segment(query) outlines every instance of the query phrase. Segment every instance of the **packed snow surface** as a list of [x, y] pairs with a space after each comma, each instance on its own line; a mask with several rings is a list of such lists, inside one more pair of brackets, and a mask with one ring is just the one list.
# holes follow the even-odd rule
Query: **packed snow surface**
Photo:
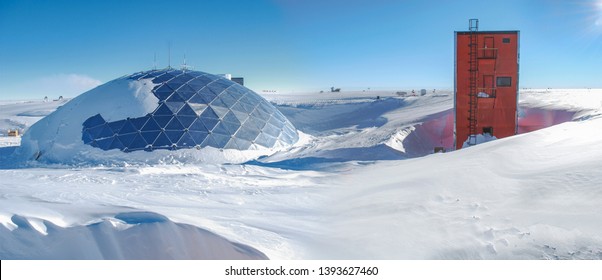
[[[242, 164], [204, 163], [166, 151], [159, 161], [113, 161], [73, 165], [51, 164], [20, 158], [14, 152], [19, 140], [13, 137], [0, 137], [0, 259], [42, 258], [141, 259], [229, 258], [316, 259], [332, 258], [355, 259], [602, 259], [602, 215], [598, 207], [602, 202], [602, 143], [602, 90], [577, 89], [573, 90], [524, 90], [520, 94], [519, 129], [523, 134], [453, 151], [453, 95], [444, 91], [422, 96], [401, 97], [393, 92], [359, 92], [264, 94], [301, 132], [301, 139], [294, 147]], [[0, 131], [13, 128], [26, 129], [43, 116], [52, 112], [62, 102], [4, 101], [0, 103]], [[449, 152], [433, 154], [434, 147], [443, 147]]]

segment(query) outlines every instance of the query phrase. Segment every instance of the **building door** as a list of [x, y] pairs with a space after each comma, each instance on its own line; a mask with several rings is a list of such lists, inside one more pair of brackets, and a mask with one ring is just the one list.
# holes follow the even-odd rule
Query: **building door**
[[494, 37], [486, 36], [488, 37], [484, 37], [483, 50], [483, 54], [482, 54], [484, 58], [495, 58], [496, 54], [496, 52], [494, 44]]
[[491, 98], [495, 97], [494, 78], [494, 76], [492, 75], [484, 75], [483, 78], [482, 87], [481, 91], [485, 93], [491, 97]]

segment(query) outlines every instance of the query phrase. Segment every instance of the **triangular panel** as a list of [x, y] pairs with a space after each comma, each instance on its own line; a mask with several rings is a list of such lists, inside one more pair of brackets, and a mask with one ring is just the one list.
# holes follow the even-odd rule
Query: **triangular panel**
[[179, 94], [175, 93], [176, 94], [173, 94], [168, 98], [164, 101], [167, 102], [183, 102], [187, 101], [183, 99]]
[[196, 144], [202, 144], [206, 137], [209, 134], [203, 131], [192, 131], [192, 130], [187, 133], [194, 139], [194, 140]]
[[206, 108], [200, 116], [200, 117], [205, 118], [211, 118], [216, 119], [220, 118], [218, 116], [211, 107]]
[[160, 128], [165, 128], [165, 127], [173, 117], [174, 116], [153, 116], [155, 117], [151, 117], [156, 121]]
[[192, 147], [196, 145], [196, 143], [191, 135], [187, 132], [185, 133], [184, 133], [177, 143], [178, 146], [183, 147]]
[[152, 116], [145, 124], [142, 128], [141, 131], [156, 131], [161, 130], [161, 128], [154, 119]]
[[237, 118], [240, 123], [244, 123], [247, 119], [249, 116], [249, 114], [244, 112], [236, 111], [231, 111], [232, 115], [233, 113], [236, 118]]
[[231, 138], [226, 144], [224, 147], [226, 149], [231, 149], [240, 150], [240, 149], [236, 144], [235, 139]]
[[165, 134], [170, 140], [173, 144], [177, 143], [184, 133], [184, 131], [182, 130], [167, 130], [166, 129]]
[[119, 132], [119, 134], [125, 134], [135, 132], [137, 131], [136, 127], [128, 120], [126, 120], [123, 126]]
[[219, 98], [221, 99], [223, 103], [228, 105], [229, 107], [237, 101], [237, 98], [233, 97], [233, 95], [227, 91], [220, 94]]
[[160, 133], [159, 135], [153, 144], [154, 147], [167, 147], [171, 146], [172, 142], [170, 140], [165, 134], [166, 133]]
[[185, 128], [180, 122], [177, 118], [178, 117], [173, 117], [170, 121], [165, 128], [167, 130], [178, 130], [182, 131]]
[[196, 115], [200, 116], [208, 106], [207, 104], [191, 103], [189, 103], [189, 105], [193, 111], [194, 111]]
[[145, 117], [134, 118], [130, 119], [130, 121], [134, 126], [137, 130], [141, 130], [142, 128], [148, 120], [150, 118], [147, 116], [143, 116]]
[[219, 148], [218, 144], [217, 144], [212, 135], [208, 135], [205, 139], [201, 145], [201, 147], [204, 147], [209, 146]]
[[135, 150], [133, 149], [139, 150], [144, 149], [147, 144], [143, 137], [138, 133], [136, 133], [136, 136], [132, 142], [130, 143], [129, 148], [131, 150]]
[[221, 119], [222, 118], [227, 114], [229, 110], [227, 108], [219, 107], [210, 106], [213, 110], [217, 116], [218, 117]]
[[160, 133], [160, 131], [142, 131], [141, 134], [145, 141], [146, 142], [150, 144], [150, 143], [154, 143], [157, 137]]
[[179, 116], [179, 115], [175, 117], [180, 121], [184, 128], [188, 128], [198, 117], [194, 116]]
[[209, 130], [211, 130], [216, 126], [219, 121], [219, 120], [211, 118], [201, 118], [198, 120], [201, 120], [204, 126]]
[[105, 127], [105, 125], [102, 125], [98, 126], [87, 129], [87, 131], [93, 139], [99, 138], [99, 137], [101, 134]]
[[217, 133], [225, 135], [230, 135], [231, 133], [225, 126], [223, 123], [224, 122], [220, 122], [212, 129], [212, 133]]
[[219, 148], [224, 148], [225, 146], [231, 138], [230, 137], [230, 136], [218, 134], [216, 133], [212, 133], [211, 135], [215, 141], [217, 145], [216, 147]]
[[222, 102], [220, 98], [216, 98], [209, 104], [213, 107], [219, 107], [226, 108], [226, 110], [229, 106], [227, 105], [223, 102]]
[[110, 146], [109, 149], [116, 149], [123, 150], [125, 147], [118, 138], [114, 138], [113, 141]]
[[167, 85], [164, 84], [155, 89], [154, 92], [155, 96], [161, 101], [166, 100], [174, 91], [172, 88]]
[[233, 112], [231, 111], [229, 111], [226, 115], [222, 117], [222, 119], [223, 121], [232, 123], [236, 124], [240, 124], [240, 122]]
[[135, 133], [128, 133], [130, 134], [126, 134], [118, 135], [118, 138], [125, 147], [129, 147], [132, 142], [136, 137], [139, 134]]
[[106, 138], [98, 140], [96, 142], [99, 148], [103, 149], [104, 150], [109, 150], [112, 142], [113, 142], [114, 138], [115, 137], [108, 137], [110, 138]]
[[84, 127], [93, 127], [98, 126], [102, 124], [106, 123], [106, 122], [103, 117], [99, 114], [97, 114], [87, 119], [83, 124]]
[[178, 112], [185, 104], [184, 102], [174, 102], [166, 101], [164, 104], [169, 107], [170, 111], [174, 112], [174, 114]]
[[233, 139], [240, 150], [245, 150], [249, 149], [249, 148], [252, 144], [252, 142], [248, 141], [239, 138], [235, 138]]
[[196, 112], [191, 108], [189, 104], [185, 104], [178, 112], [177, 115], [180, 116], [187, 116], [196, 117], [198, 116]]
[[170, 110], [170, 108], [164, 103], [157, 108], [153, 114], [155, 116], [170, 116], [174, 114], [174, 112]]
[[193, 121], [193, 123], [189, 126], [189, 130], [192, 131], [197, 131], [208, 132], [208, 130], [200, 119], [197, 118], [197, 119]]
[[243, 126], [236, 132], [235, 137], [236, 138], [238, 138], [243, 139], [249, 141], [254, 141], [260, 132], [257, 129]]
[[110, 137], [114, 135], [115, 134], [110, 128], [108, 124], [105, 124], [103, 127], [103, 129], [100, 134], [99, 134], [97, 138], [101, 138]]
[[185, 85], [178, 89], [177, 92], [183, 100], [189, 100], [196, 92], [194, 89], [187, 85]]

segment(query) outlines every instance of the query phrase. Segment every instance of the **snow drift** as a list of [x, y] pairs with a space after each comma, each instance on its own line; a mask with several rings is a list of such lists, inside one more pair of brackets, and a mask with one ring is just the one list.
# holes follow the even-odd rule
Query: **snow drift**
[[[598, 210], [602, 197], [600, 190], [602, 147], [601, 91], [575, 90], [539, 91], [521, 91], [519, 125], [529, 129], [546, 128], [444, 154], [433, 154], [432, 146], [448, 146], [453, 140], [453, 99], [449, 92], [417, 97], [399, 97], [393, 92], [343, 92], [335, 94], [270, 94], [266, 95], [302, 132], [298, 145], [246, 164], [201, 164], [195, 161], [166, 161], [162, 163], [134, 164], [46, 165], [43, 161], [33, 166], [12, 166], [6, 152], [12, 148], [0, 148], [0, 220], [5, 228], [0, 235], [10, 258], [82, 256], [82, 252], [58, 256], [36, 252], [45, 248], [47, 238], [57, 225], [63, 233], [95, 230], [100, 235], [115, 236], [122, 241], [126, 228], [139, 235], [133, 221], [115, 214], [145, 211], [162, 214], [177, 225], [184, 224], [206, 229], [235, 243], [253, 247], [272, 259], [596, 259], [602, 258], [602, 218]], [[152, 241], [164, 236], [176, 237], [184, 229], [151, 215], [152, 224], [163, 229], [147, 230]], [[1, 108], [0, 118], [19, 120], [18, 112], [34, 111], [20, 103]], [[120, 241], [103, 243], [111, 252], [87, 251], [96, 258], [125, 256], [119, 249]], [[228, 252], [241, 250], [237, 245], [225, 243]], [[131, 253], [132, 258], [153, 258], [148, 255]], [[244, 257], [257, 257], [243, 247]], [[36, 246], [26, 246], [28, 235]], [[191, 255], [177, 249], [185, 259]], [[135, 247], [142, 252], [149, 248]], [[104, 232], [95, 228], [110, 228]], [[162, 258], [176, 257], [164, 254]]]
[[127, 212], [118, 214], [113, 217], [88, 225], [75, 226], [64, 228], [45, 220], [34, 219], [30, 220], [23, 216], [13, 215], [6, 226], [0, 226], [0, 259], [164, 259], [268, 259], [264, 254], [248, 246], [231, 242], [222, 237], [205, 230], [190, 225], [174, 223], [164, 216], [149, 212]]

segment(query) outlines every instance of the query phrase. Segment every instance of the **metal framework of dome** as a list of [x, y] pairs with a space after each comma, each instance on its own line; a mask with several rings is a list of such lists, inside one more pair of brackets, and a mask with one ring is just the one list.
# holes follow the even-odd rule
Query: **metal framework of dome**
[[155, 85], [151, 92], [160, 100], [155, 111], [145, 116], [108, 122], [99, 114], [90, 117], [83, 123], [82, 138], [84, 143], [104, 150], [117, 149], [127, 152], [142, 150], [194, 148], [210, 147], [243, 150], [273, 147], [279, 145], [291, 145], [299, 139], [295, 128], [282, 113], [259, 95], [247, 88], [222, 77], [198, 71], [167, 69], [136, 73], [126, 78], [134, 80], [150, 79]]

